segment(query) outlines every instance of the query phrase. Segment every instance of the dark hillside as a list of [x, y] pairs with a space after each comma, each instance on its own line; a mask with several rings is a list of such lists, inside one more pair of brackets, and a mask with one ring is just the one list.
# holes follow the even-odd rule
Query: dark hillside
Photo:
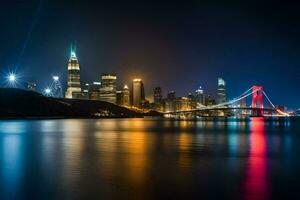
[[115, 105], [107, 102], [86, 100], [64, 99], [51, 98], [47, 97], [35, 92], [18, 89], [8, 88], [0, 88], [0, 118], [29, 118], [42, 117], [49, 118], [78, 118], [101, 117], [142, 117], [142, 114], [132, 111], [126, 108]]

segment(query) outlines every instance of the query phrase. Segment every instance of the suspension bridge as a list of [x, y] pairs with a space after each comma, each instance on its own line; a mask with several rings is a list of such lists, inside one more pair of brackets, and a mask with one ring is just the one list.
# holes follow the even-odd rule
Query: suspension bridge
[[[237, 97], [225, 102], [216, 105], [206, 106], [198, 106], [197, 108], [185, 110], [179, 110], [167, 112], [164, 113], [164, 117], [173, 118], [205, 116], [237, 116], [235, 115], [244, 116], [289, 116], [289, 114], [281, 110], [274, 105], [264, 90], [262, 86], [253, 86], [247, 90]], [[250, 105], [246, 107], [246, 101], [248, 97], [252, 97]], [[264, 105], [264, 99], [266, 100]], [[245, 102], [241, 104], [240, 102]]]

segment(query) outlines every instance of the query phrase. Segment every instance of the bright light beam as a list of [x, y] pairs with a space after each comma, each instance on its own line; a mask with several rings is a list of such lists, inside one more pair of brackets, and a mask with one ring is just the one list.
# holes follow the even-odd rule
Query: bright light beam
[[13, 87], [13, 88], [17, 87], [19, 81], [19, 77], [16, 73], [10, 72], [6, 75], [6, 86], [9, 87]]
[[16, 80], [16, 76], [13, 74], [9, 74], [8, 79], [9, 82], [15, 82]]

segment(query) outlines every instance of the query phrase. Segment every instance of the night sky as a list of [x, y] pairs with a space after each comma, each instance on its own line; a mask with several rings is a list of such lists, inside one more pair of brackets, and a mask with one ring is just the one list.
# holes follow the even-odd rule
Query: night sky
[[133, 78], [138, 77], [143, 79], [148, 95], [155, 86], [162, 86], [165, 95], [169, 90], [175, 90], [179, 96], [195, 90], [201, 85], [204, 89], [206, 94], [216, 94], [217, 77], [223, 77], [227, 83], [228, 97], [237, 96], [254, 84], [263, 86], [266, 92], [275, 104], [283, 104], [291, 108], [296, 108], [300, 106], [300, 92], [298, 84], [300, 75], [300, 5], [284, 2], [251, 1], [231, 1], [227, 3], [215, 1], [154, 1], [107, 1], [43, 0], [39, 1], [21, 0], [0, 0], [0, 63], [1, 81], [3, 81], [3, 74], [9, 70], [14, 70], [21, 75], [24, 81], [30, 79], [37, 81], [39, 88], [45, 88], [51, 81], [52, 75], [60, 75], [64, 83], [66, 81], [67, 65], [71, 42], [76, 41], [77, 47], [77, 53], [81, 67], [81, 74], [82, 82], [99, 81], [101, 73], [117, 73], [119, 85], [129, 84]]

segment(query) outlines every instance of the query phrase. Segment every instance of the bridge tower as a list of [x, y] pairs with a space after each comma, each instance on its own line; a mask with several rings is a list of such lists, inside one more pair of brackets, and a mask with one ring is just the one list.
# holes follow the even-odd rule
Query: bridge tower
[[253, 86], [252, 93], [252, 108], [257, 108], [262, 109], [263, 107], [263, 87], [261, 86]]
[[262, 115], [262, 113], [261, 109], [263, 109], [263, 87], [261, 86], [253, 86], [252, 91], [252, 101], [253, 115]]

